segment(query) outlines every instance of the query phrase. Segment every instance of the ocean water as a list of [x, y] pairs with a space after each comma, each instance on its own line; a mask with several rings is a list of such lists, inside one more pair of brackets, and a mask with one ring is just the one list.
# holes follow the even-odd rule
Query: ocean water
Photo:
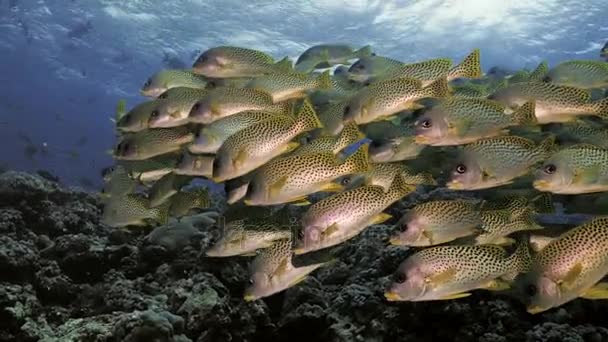
[[[253, 1], [230, 0], [222, 1], [189, 0], [177, 1], [130, 0], [4, 0], [0, 2], [0, 134], [0, 166], [23, 170], [49, 170], [67, 184], [82, 184], [99, 189], [101, 169], [112, 164], [111, 158], [104, 152], [115, 144], [113, 125], [109, 120], [119, 99], [124, 98], [130, 107], [144, 100], [137, 91], [150, 75], [162, 68], [190, 67], [199, 52], [213, 46], [227, 44], [260, 49], [278, 58], [285, 56], [295, 57], [309, 46], [321, 43], [341, 42], [361, 46], [369, 43], [377, 53], [407, 62], [437, 57], [451, 57], [457, 62], [474, 48], [480, 48], [484, 70], [496, 65], [507, 69], [534, 68], [542, 59], [552, 64], [569, 59], [597, 59], [599, 50], [608, 39], [607, 2], [602, 0], [483, 1], [479, 0], [450, 1], [446, 0], [407, 1], [403, 0]], [[26, 136], [39, 151], [30, 158], [23, 152], [28, 144]]]

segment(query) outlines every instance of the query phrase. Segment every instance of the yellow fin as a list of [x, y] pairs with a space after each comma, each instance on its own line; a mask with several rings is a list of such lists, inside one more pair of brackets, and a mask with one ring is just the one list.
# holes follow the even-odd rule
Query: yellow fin
[[585, 167], [583, 171], [576, 170], [573, 178], [572, 183], [577, 184], [588, 184], [592, 183], [597, 180], [598, 176], [599, 176], [600, 172], [601, 165], [598, 164], [593, 166]]
[[306, 196], [300, 196], [302, 197], [297, 197], [290, 200], [289, 203], [295, 206], [304, 206], [309, 205], [312, 203], [308, 201]]
[[565, 290], [566, 290], [570, 289], [572, 285], [576, 280], [576, 279], [580, 274], [582, 271], [583, 267], [581, 263], [577, 263], [575, 266], [570, 269], [560, 284], [560, 287]]
[[241, 148], [235, 157], [232, 162], [235, 168], [236, 167], [237, 168], [244, 164], [248, 157], [248, 154], [245, 148]]
[[281, 154], [289, 153], [290, 152], [294, 150], [300, 146], [300, 143], [296, 142], [289, 142], [289, 143], [285, 145]]
[[393, 217], [391, 215], [384, 213], [380, 213], [373, 217], [371, 224], [373, 225], [380, 224]]
[[344, 190], [344, 186], [341, 185], [336, 183], [330, 182], [329, 182], [322, 187], [320, 191], [329, 192], [340, 192]]
[[305, 275], [303, 276], [299, 278], [298, 278], [289, 284], [289, 288], [290, 287], [294, 286], [303, 281], [307, 278], [307, 275]]
[[280, 192], [284, 186], [288, 178], [288, 176], [284, 176], [280, 178], [275, 182], [269, 186], [269, 193], [271, 198], [273, 198], [277, 196]]
[[338, 231], [338, 225], [335, 223], [333, 223], [333, 224], [326, 228], [322, 233], [324, 235], [330, 235], [335, 232]]
[[467, 297], [471, 295], [471, 293], [465, 292], [461, 293], [457, 293], [449, 295], [444, 296], [439, 298], [441, 300], [448, 300], [462, 298]]
[[[458, 270], [454, 268], [450, 268], [440, 273], [432, 275], [428, 277], [427, 276], [427, 281], [433, 285], [441, 284], [449, 282], [456, 274]], [[457, 297], [455, 298], [459, 298], [461, 297]]]
[[509, 283], [506, 283], [508, 282], [497, 279], [490, 281], [479, 288], [481, 288], [492, 291], [500, 291], [509, 289], [510, 287]]
[[210, 109], [214, 117], [220, 114], [221, 112], [220, 107], [219, 105], [215, 103], [211, 103], [210, 105]]
[[434, 242], [433, 233], [429, 231], [425, 230], [423, 230], [422, 233], [422, 235], [426, 237], [429, 241], [431, 245], [434, 245]]
[[585, 291], [580, 297], [588, 299], [608, 299], [608, 284], [607, 282], [603, 282], [597, 284], [590, 288]]

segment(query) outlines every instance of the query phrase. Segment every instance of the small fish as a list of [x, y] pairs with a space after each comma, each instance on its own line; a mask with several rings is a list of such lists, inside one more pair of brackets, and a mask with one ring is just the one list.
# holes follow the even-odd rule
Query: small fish
[[235, 133], [226, 140], [217, 152], [213, 169], [213, 181], [219, 182], [241, 176], [263, 165], [275, 157], [293, 150], [300, 144], [292, 141], [297, 135], [322, 127], [309, 100], [304, 100], [296, 117], [279, 117], [254, 124]]
[[119, 132], [128, 133], [140, 132], [149, 128], [149, 122], [152, 112], [156, 110], [165, 100], [160, 99], [155, 99], [141, 103], [137, 105], [117, 120], [116, 127]]
[[173, 171], [180, 155], [173, 153], [169, 153], [143, 160], [118, 160], [117, 163], [129, 171], [129, 175], [134, 179], [136, 179], [144, 184], [152, 183], [163, 177], [165, 175]]
[[190, 191], [180, 191], [170, 198], [170, 203], [169, 212], [172, 217], [180, 218], [191, 214], [194, 209], [204, 209], [210, 207], [210, 200], [208, 190], [205, 188], [200, 188]]
[[280, 105], [273, 105], [272, 95], [256, 89], [236, 88], [218, 88], [209, 91], [205, 97], [194, 104], [189, 115], [189, 120], [194, 123], [209, 124], [217, 120], [239, 113], [247, 111], [267, 111], [273, 108], [284, 108]]
[[169, 208], [168, 204], [155, 208], [150, 207], [150, 201], [146, 198], [136, 194], [127, 194], [127, 195], [115, 198], [105, 203], [101, 220], [101, 223], [113, 227], [138, 226], [146, 226], [153, 223], [164, 224], [168, 222], [168, 212]]
[[169, 89], [164, 92], [157, 97], [157, 99], [171, 100], [176, 99], [181, 99], [194, 96], [192, 94], [200, 95], [201, 97], [205, 95], [209, 92], [209, 88], [200, 88], [178, 87], [173, 88]]
[[363, 129], [366, 136], [372, 140], [370, 148], [370, 160], [374, 163], [394, 162], [414, 159], [419, 156], [426, 146], [415, 143], [415, 128], [403, 125], [395, 125], [387, 121], [369, 123]]
[[579, 297], [590, 299], [608, 299], [608, 288], [605, 283], [598, 283], [608, 272], [608, 255], [606, 251], [608, 247], [608, 217], [599, 217], [570, 230], [548, 243], [533, 259], [531, 270], [521, 282], [521, 288], [525, 289], [525, 302], [529, 313], [536, 314], [561, 305]]
[[160, 179], [150, 188], [148, 197], [150, 201], [150, 207], [157, 207], [167, 202], [169, 199], [180, 191], [182, 187], [186, 186], [191, 180], [192, 178], [188, 176], [178, 175], [173, 173], [169, 173]]
[[501, 136], [479, 140], [464, 147], [463, 155], [451, 174], [447, 187], [456, 190], [476, 190], [500, 186], [512, 183], [514, 179], [528, 173], [534, 165], [543, 161], [549, 156], [554, 147], [554, 136], [549, 136], [538, 145], [528, 139], [516, 136]]
[[481, 233], [474, 238], [476, 244], [510, 244], [516, 241], [508, 236], [516, 232], [538, 230], [544, 229], [544, 227], [536, 223], [533, 216], [534, 212], [533, 208], [528, 206], [526, 199], [522, 197], [515, 206], [507, 209], [491, 210], [483, 210], [481, 213]]
[[415, 190], [415, 186], [406, 184], [402, 177], [396, 176], [387, 192], [383, 187], [373, 185], [360, 187], [339, 193], [333, 196], [324, 199], [312, 205], [302, 217], [303, 240], [299, 241], [294, 252], [300, 254], [336, 245], [348, 240], [357, 235], [370, 225], [379, 224], [392, 217], [382, 212], [390, 205]]
[[293, 286], [306, 279], [311, 272], [332, 262], [332, 260], [316, 263], [311, 263], [303, 266], [295, 267], [292, 263], [292, 243], [291, 239], [277, 240], [272, 246], [263, 250], [252, 262], [250, 266], [250, 285], [245, 291], [244, 297], [245, 301], [252, 301], [260, 298], [269, 296]]
[[248, 189], [249, 183], [251, 179], [255, 173], [255, 171], [253, 171], [248, 174], [235, 178], [226, 181], [224, 186], [226, 194], [226, 202], [231, 205], [239, 201], [245, 197], [247, 193]]
[[168, 128], [180, 126], [188, 124], [190, 111], [194, 105], [208, 93], [208, 90], [204, 89], [189, 89], [189, 91], [180, 91], [180, 96], [174, 95], [170, 98], [159, 99], [160, 103], [153, 110], [150, 114], [148, 122], [148, 128]]
[[588, 144], [578, 144], [564, 148], [557, 152], [547, 160], [544, 163], [536, 173], [533, 187], [540, 191], [546, 191], [558, 194], [574, 194], [591, 193], [608, 191], [608, 149], [603, 148]]
[[495, 100], [507, 106], [513, 110], [527, 102], [535, 101], [535, 113], [538, 123], [560, 122], [573, 121], [577, 116], [588, 115], [594, 115], [602, 117], [608, 117], [608, 99], [606, 99], [590, 102], [590, 94], [585, 89], [540, 82], [523, 82], [512, 84], [499, 90], [487, 98]]
[[438, 246], [425, 249], [407, 258], [399, 267], [394, 277], [394, 281], [385, 294], [388, 301], [416, 301], [447, 300], [461, 298], [469, 296], [471, 290], [480, 289], [498, 291], [510, 288], [512, 280], [516, 275], [529, 269], [531, 260], [527, 241], [518, 243], [516, 250], [510, 255], [503, 247], [496, 245], [470, 245]]
[[118, 197], [122, 197], [128, 194], [135, 192], [138, 182], [130, 176], [129, 172], [125, 168], [120, 165], [115, 165], [112, 169], [105, 177], [105, 182], [104, 187], [102, 191], [102, 196], [105, 202], [110, 199], [113, 199]]
[[583, 120], [577, 120], [571, 122], [563, 123], [556, 129], [552, 131], [557, 135], [558, 139], [573, 142], [592, 144], [596, 145], [599, 147], [608, 148], [608, 130], [602, 126], [593, 124]]
[[381, 186], [386, 190], [388, 190], [393, 180], [397, 176], [402, 177], [407, 184], [422, 185], [437, 185], [437, 184], [432, 175], [426, 172], [416, 172], [411, 168], [401, 162], [392, 162], [390, 163], [372, 163], [370, 166], [370, 171], [364, 174], [365, 181], [365, 185], [376, 185]]
[[273, 73], [282, 72], [288, 72], [292, 70], [292, 65], [290, 60], [286, 58], [276, 63], [270, 55], [256, 50], [239, 47], [227, 46], [219, 46], [207, 50], [198, 57], [193, 66], [193, 72], [206, 77], [215, 78], [252, 77]]
[[305, 197], [318, 191], [332, 192], [338, 192], [343, 190], [343, 186], [334, 182], [338, 178], [345, 175], [365, 172], [369, 169], [367, 145], [363, 145], [358, 151], [342, 161], [331, 151], [323, 151], [315, 153], [298, 154], [272, 160], [257, 170], [249, 185], [245, 201], [246, 205], [270, 205], [288, 203], [309, 204]]
[[536, 123], [534, 102], [528, 102], [511, 114], [506, 114], [505, 106], [492, 100], [480, 99], [451, 98], [444, 101], [424, 113], [415, 123], [416, 129], [415, 143], [437, 146], [459, 145], [473, 142], [483, 138], [487, 138], [504, 134], [509, 127], [520, 125], [531, 125]]
[[301, 155], [311, 153], [316, 153], [322, 151], [330, 151], [336, 155], [349, 146], [361, 140], [366, 137], [359, 130], [357, 125], [353, 122], [347, 124], [338, 136], [322, 136], [313, 140], [307, 144], [303, 145], [291, 153], [290, 156], [297, 155]]
[[608, 87], [608, 62], [592, 60], [572, 60], [561, 63], [550, 70], [542, 80], [545, 82], [549, 82], [554, 84], [581, 88], [585, 89], [600, 88], [604, 88]]
[[212, 177], [213, 163], [215, 157], [212, 155], [196, 155], [186, 152], [184, 152], [177, 160], [173, 172], [178, 175], [183, 175], [195, 177], [203, 177], [210, 178]]
[[203, 77], [195, 74], [188, 70], [170, 69], [162, 70], [150, 77], [143, 86], [140, 91], [141, 95], [149, 97], [157, 97], [169, 89], [177, 87], [199, 88], [201, 89], [206, 87], [207, 83]]
[[273, 103], [278, 103], [286, 100], [303, 98], [310, 92], [316, 89], [329, 89], [333, 87], [329, 71], [328, 70], [316, 77], [307, 74], [293, 73], [277, 73], [261, 76], [253, 79], [243, 87], [261, 91], [271, 95]]
[[321, 130], [321, 135], [335, 135], [339, 134], [342, 130], [344, 126], [344, 121], [343, 119], [345, 108], [350, 100], [351, 99], [330, 103], [319, 110], [319, 119], [322, 123], [323, 127]]
[[402, 66], [392, 74], [389, 77], [410, 78], [420, 80], [423, 87], [428, 85], [441, 78], [446, 78], [448, 82], [458, 78], [465, 78], [474, 79], [482, 76], [480, 64], [480, 50], [476, 49], [465, 57], [461, 63], [452, 68], [452, 59], [441, 58], [415, 63], [407, 64]]
[[420, 203], [406, 213], [398, 222], [396, 226], [401, 227], [401, 231], [389, 240], [391, 244], [396, 245], [419, 247], [432, 246], [452, 241], [458, 238], [472, 235], [480, 232], [479, 228], [482, 223], [480, 212], [482, 202], [477, 200], [440, 200]]
[[124, 136], [117, 146], [114, 152], [114, 158], [121, 160], [140, 160], [147, 159], [152, 157], [179, 150], [182, 146], [191, 143], [195, 137], [190, 127], [184, 126], [179, 127], [151, 129]]
[[362, 57], [348, 69], [348, 76], [350, 80], [361, 83], [370, 82], [375, 79], [380, 79], [383, 75], [392, 74], [405, 64], [397, 60], [382, 56], [373, 55], [373, 56]]
[[351, 100], [344, 110], [343, 121], [354, 121], [359, 125], [388, 118], [401, 111], [408, 109], [415, 109], [421, 106], [414, 101], [429, 97], [435, 97], [440, 98], [448, 95], [448, 89], [446, 79], [440, 79], [423, 88], [422, 83], [418, 80], [403, 78], [399, 78], [373, 83], [359, 91]]
[[270, 218], [265, 220], [254, 220], [240, 219], [229, 222], [223, 229], [222, 237], [204, 253], [210, 257], [226, 257], [240, 255], [255, 255], [256, 250], [271, 247], [273, 243], [279, 240], [291, 239], [292, 231], [289, 226], [284, 226], [272, 221]]
[[[262, 111], [247, 111], [236, 114], [220, 119], [202, 127], [196, 132], [193, 143], [188, 146], [189, 151], [193, 153], [216, 153], [227, 138], [231, 136], [239, 131], [257, 123], [276, 118], [282, 114]], [[287, 113], [282, 115], [287, 115]]]
[[311, 47], [304, 51], [298, 58], [295, 64], [294, 69], [299, 72], [307, 73], [317, 69], [328, 68], [334, 65], [341, 64], [350, 64], [348, 60], [359, 58], [367, 57], [372, 55], [371, 46], [365, 46], [355, 51], [351, 46], [343, 44], [320, 44]]

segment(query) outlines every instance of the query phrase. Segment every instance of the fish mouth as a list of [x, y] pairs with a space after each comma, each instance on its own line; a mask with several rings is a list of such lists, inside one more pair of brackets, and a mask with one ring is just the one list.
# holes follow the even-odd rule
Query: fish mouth
[[457, 180], [454, 180], [447, 182], [446, 186], [448, 189], [455, 190], [460, 190], [464, 189], [464, 184], [461, 182]]
[[399, 301], [403, 300], [399, 294], [392, 292], [389, 291], [384, 293], [384, 297], [389, 301]]
[[422, 135], [416, 135], [414, 138], [414, 143], [423, 145], [424, 144], [428, 144], [430, 143], [430, 139], [426, 136]]
[[541, 312], [545, 311], [548, 309], [538, 306], [528, 306], [527, 308], [527, 312], [531, 314], [537, 314]]
[[544, 180], [537, 180], [532, 183], [534, 188], [540, 191], [548, 191], [550, 188], [550, 184], [548, 181]]

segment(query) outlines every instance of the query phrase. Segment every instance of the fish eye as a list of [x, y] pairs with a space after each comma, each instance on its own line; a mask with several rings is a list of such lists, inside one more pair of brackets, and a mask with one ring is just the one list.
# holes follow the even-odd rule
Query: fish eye
[[300, 229], [298, 232], [298, 236], [300, 239], [304, 238], [304, 233], [303, 229]]
[[551, 78], [550, 76], [546, 76], [544, 77], [543, 77], [542, 81], [545, 82], [549, 83], [550, 81], [551, 83]]
[[368, 80], [364, 82], [363, 85], [365, 87], [369, 86], [372, 82], [369, 80]]
[[202, 55], [198, 58], [197, 62], [199, 63], [203, 63], [207, 62], [208, 58], [208, 56], [206, 55]]
[[164, 99], [168, 97], [168, 96], [167, 92], [163, 92], [162, 94], [157, 97], [160, 99]]
[[153, 112], [152, 110], [151, 117], [151, 118], [155, 118], [159, 116], [159, 114], [158, 110], [154, 110]]
[[526, 288], [526, 294], [531, 297], [535, 296], [537, 292], [537, 286], [533, 284], [529, 284]]
[[185, 157], [185, 153], [180, 154], [177, 158], [176, 161], [177, 164], [181, 164], [183, 161]]
[[349, 107], [348, 105], [344, 107], [343, 115], [344, 114], [345, 115], [347, 115], [350, 110], [350, 105]]
[[460, 174], [464, 174], [465, 173], [467, 169], [465, 165], [463, 164], [458, 164], [456, 168], [456, 172]]
[[422, 126], [420, 127], [426, 128], [430, 128], [432, 125], [432, 121], [429, 119], [425, 119], [423, 120], [422, 120], [420, 125]]
[[551, 174], [555, 173], [557, 168], [556, 167], [554, 164], [549, 164], [544, 167], [544, 172], [547, 174]]
[[407, 279], [406, 275], [402, 273], [396, 273], [394, 277], [395, 282], [400, 283], [404, 283]]
[[197, 130], [194, 135], [195, 139], [196, 139], [200, 138], [201, 134], [200, 130]]
[[130, 124], [131, 122], [131, 115], [128, 115], [128, 114], [124, 116], [121, 120], [126, 124]]
[[151, 85], [152, 83], [152, 81], [150, 77], [146, 82], [145, 81], [144, 87], [147, 87]]
[[342, 185], [346, 185], [350, 184], [350, 178], [347, 177], [347, 178], [342, 179], [341, 183]]
[[194, 104], [191, 110], [192, 111], [199, 111], [197, 110], [201, 108], [199, 107], [201, 106], [199, 102], [198, 102]]
[[254, 280], [251, 278], [248, 280], [249, 284], [253, 285], [254, 284]]

